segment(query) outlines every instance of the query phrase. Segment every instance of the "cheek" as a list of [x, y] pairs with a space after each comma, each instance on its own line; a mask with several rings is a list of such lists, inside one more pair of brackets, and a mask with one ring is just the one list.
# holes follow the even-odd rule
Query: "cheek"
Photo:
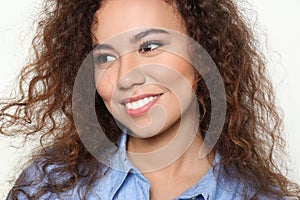
[[[190, 85], [190, 87], [192, 87], [195, 80], [195, 75], [193, 66], [188, 62], [180, 57], [173, 55], [171, 56], [169, 55], [162, 59], [160, 63], [161, 64], [170, 68], [168, 69], [166, 68], [161, 70], [160, 73], [156, 73], [155, 76], [165, 80], [169, 82], [171, 84], [175, 84], [178, 80], [180, 83], [180, 80], [185, 79]], [[170, 72], [172, 71], [176, 72], [174, 73]]]
[[191, 86], [192, 86], [195, 80], [194, 68], [193, 67], [191, 64], [184, 60], [179, 58], [173, 60], [176, 62], [173, 66], [174, 70], [176, 70], [181, 76], [187, 80], [190, 85]]
[[109, 73], [104, 73], [100, 75], [102, 76], [96, 76], [95, 80], [96, 82], [96, 88], [98, 93], [106, 104], [110, 101], [111, 101], [113, 92], [116, 86], [114, 77]]

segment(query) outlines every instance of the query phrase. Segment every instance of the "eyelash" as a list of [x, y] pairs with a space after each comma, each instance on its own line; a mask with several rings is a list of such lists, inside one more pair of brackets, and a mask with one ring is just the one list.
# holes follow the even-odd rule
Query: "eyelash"
[[[147, 41], [142, 43], [138, 49], [138, 52], [141, 54], [148, 54], [154, 51], [158, 48], [159, 48], [165, 44], [161, 41], [153, 40], [151, 41]], [[118, 59], [118, 57], [112, 54], [108, 53], [104, 53], [97, 55], [94, 59], [96, 63], [96, 64], [101, 65], [109, 63], [114, 61]]]
[[[102, 65], [100, 64], [105, 64], [111, 62], [112, 62], [117, 59], [117, 57], [111, 54], [108, 53], [105, 53], [97, 55], [95, 58], [94, 57], [96, 64]], [[109, 58], [110, 57], [112, 58]], [[105, 59], [107, 60], [104, 60]]]
[[[160, 41], [155, 40], [153, 41], [147, 41], [142, 43], [142, 45], [140, 45], [138, 52], [142, 54], [147, 53], [149, 53], [164, 45], [164, 43]], [[155, 47], [148, 47], [151, 45], [155, 45]], [[148, 50], [145, 50], [146, 49]]]

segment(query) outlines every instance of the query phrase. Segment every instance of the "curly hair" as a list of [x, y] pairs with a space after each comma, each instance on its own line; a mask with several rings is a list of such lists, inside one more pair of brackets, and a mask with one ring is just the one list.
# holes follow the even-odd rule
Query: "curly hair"
[[[22, 69], [19, 84], [20, 96], [10, 101], [1, 103], [1, 120], [0, 133], [11, 136], [18, 135], [24, 135], [28, 137], [35, 134], [40, 136], [41, 149], [35, 153], [33, 162], [40, 167], [39, 177], [32, 182], [28, 182], [25, 174], [21, 174], [10, 193], [13, 200], [21, 192], [30, 199], [37, 199], [47, 193], [59, 194], [75, 188], [79, 183], [78, 192], [84, 199], [92, 185], [99, 177], [98, 172], [100, 168], [99, 162], [90, 154], [81, 141], [74, 123], [72, 108], [72, 93], [76, 76], [81, 64], [92, 49], [92, 40], [91, 27], [96, 23], [94, 16], [96, 11], [101, 8], [102, 0], [47, 0], [45, 4], [32, 45], [34, 52], [33, 61]], [[163, 0], [176, 8], [184, 20], [188, 35], [204, 47], [216, 64], [225, 84], [227, 109], [225, 124], [220, 137], [214, 149], [221, 157], [220, 163], [229, 178], [238, 180], [254, 188], [256, 193], [248, 199], [257, 199], [259, 195], [300, 198], [300, 190], [298, 185], [290, 181], [283, 175], [281, 165], [285, 144], [281, 136], [282, 120], [275, 105], [272, 85], [267, 76], [264, 58], [258, 50], [257, 43], [252, 31], [232, 0]], [[120, 131], [98, 95], [96, 102], [97, 114], [101, 125], [108, 133], [110, 140], [117, 141]], [[199, 97], [200, 104], [203, 114], [200, 126], [204, 133], [207, 128], [210, 117], [210, 103], [204, 81], [198, 80], [196, 93]], [[39, 188], [38, 193], [31, 196], [21, 189], [26, 186], [38, 185], [46, 177], [48, 181], [47, 186]], [[56, 178], [65, 176], [63, 180]]]

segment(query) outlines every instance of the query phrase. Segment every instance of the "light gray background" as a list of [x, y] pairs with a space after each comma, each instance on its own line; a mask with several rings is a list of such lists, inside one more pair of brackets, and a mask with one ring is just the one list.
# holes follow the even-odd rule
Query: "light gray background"
[[[290, 161], [288, 165], [290, 169], [288, 176], [300, 183], [300, 152], [299, 148], [300, 138], [300, 123], [298, 122], [300, 110], [299, 104], [300, 100], [300, 63], [299, 59], [300, 35], [300, 28], [298, 20], [300, 19], [300, 1], [296, 0], [277, 1], [267, 0], [262, 1], [258, 0], [250, 0], [251, 8], [245, 3], [240, 3], [247, 8], [246, 12], [255, 27], [260, 29], [257, 33], [261, 41], [262, 47], [267, 56], [269, 61], [268, 66], [276, 91], [278, 103], [284, 112], [285, 116], [284, 120], [285, 124], [284, 134], [286, 138], [289, 155], [286, 156]], [[20, 68], [25, 64], [25, 60], [29, 53], [30, 43], [33, 36], [34, 25], [33, 21], [40, 5], [40, 1], [36, 0], [8, 1], [0, 0], [1, 4], [0, 11], [0, 97], [4, 96], [9, 97], [12, 89], [16, 86], [15, 80]], [[20, 172], [21, 163], [29, 152], [30, 148], [34, 147], [36, 143], [31, 143], [24, 147], [24, 149], [18, 150], [12, 147], [18, 141], [1, 136], [0, 137], [0, 199], [4, 199], [8, 191], [12, 186], [14, 182], [7, 182], [15, 179]]]

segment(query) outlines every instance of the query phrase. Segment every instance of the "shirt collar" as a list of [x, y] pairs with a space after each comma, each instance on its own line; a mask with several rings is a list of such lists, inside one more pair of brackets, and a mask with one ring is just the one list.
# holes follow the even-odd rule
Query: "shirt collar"
[[117, 146], [111, 146], [103, 147], [101, 150], [101, 154], [99, 157], [99, 161], [102, 163], [104, 171], [108, 171], [106, 170], [111, 169], [114, 171], [117, 171], [127, 173], [132, 169], [134, 169], [133, 165], [128, 159], [126, 152], [127, 135], [126, 131], [123, 131], [116, 145]]
[[[108, 195], [107, 199], [108, 198], [113, 197], [120, 188], [125, 180], [129, 172], [130, 172], [134, 169], [135, 169], [132, 163], [128, 160], [126, 152], [127, 134], [125, 131], [123, 131], [116, 145], [117, 148], [113, 147], [114, 148], [109, 147], [102, 149], [102, 152], [100, 157], [101, 167], [102, 165], [100, 173], [101, 175], [101, 180], [100, 178], [101, 185], [105, 185], [110, 186], [110, 188], [104, 187], [101, 189], [96, 191], [101, 192], [102, 190], [106, 191], [103, 193]], [[112, 183], [114, 184], [109, 184]]]
[[[117, 152], [110, 152], [110, 150], [106, 151], [107, 156], [109, 156], [109, 166], [107, 166], [107, 169], [110, 170], [111, 175], [110, 177], [117, 180], [112, 180], [115, 184], [116, 187], [114, 187], [111, 194], [114, 195], [119, 190], [123, 183], [126, 179], [128, 173], [136, 173], [136, 175], [143, 177], [139, 171], [133, 165], [128, 158], [126, 153], [127, 133], [124, 131], [121, 135], [117, 145], [119, 147]], [[216, 153], [213, 165], [209, 170], [195, 185], [188, 189], [183, 192], [180, 196], [180, 198], [184, 198], [189, 199], [201, 195], [203, 196], [205, 200], [210, 199], [214, 199], [214, 195], [217, 189], [217, 176], [215, 172], [219, 171], [219, 167], [215, 167], [220, 160], [220, 154]]]

